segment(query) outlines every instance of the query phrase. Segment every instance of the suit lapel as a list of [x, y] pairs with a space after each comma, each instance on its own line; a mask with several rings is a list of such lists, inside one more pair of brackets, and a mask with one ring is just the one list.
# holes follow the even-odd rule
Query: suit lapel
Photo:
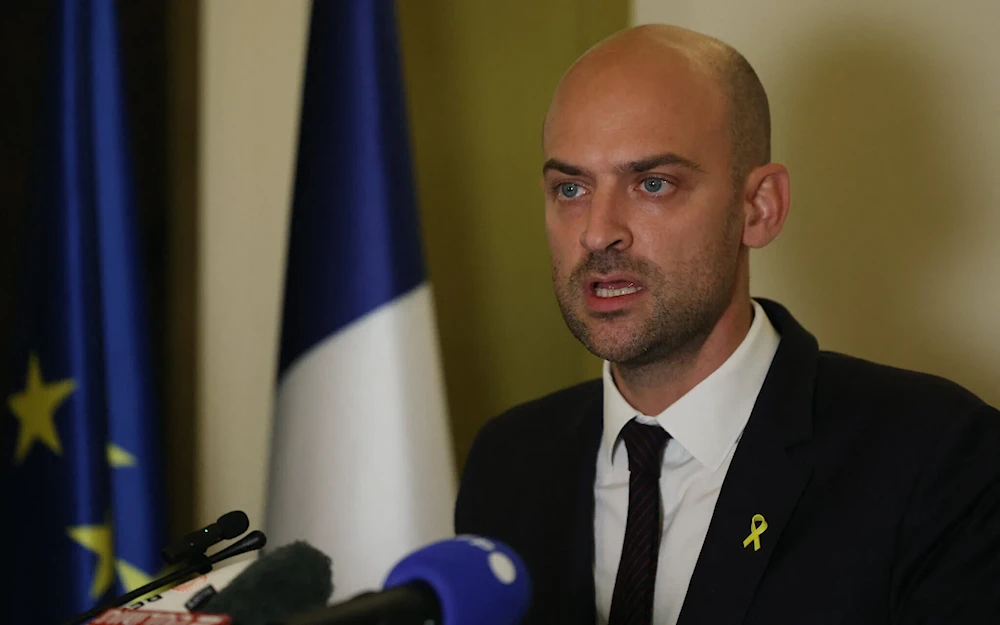
[[765, 300], [758, 300], [782, 337], [780, 345], [728, 471], [679, 617], [679, 625], [707, 623], [734, 624], [742, 622], [778, 542], [811, 475], [812, 467], [793, 451], [794, 446], [810, 438], [812, 425], [812, 396], [818, 349], [815, 340], [781, 307]]

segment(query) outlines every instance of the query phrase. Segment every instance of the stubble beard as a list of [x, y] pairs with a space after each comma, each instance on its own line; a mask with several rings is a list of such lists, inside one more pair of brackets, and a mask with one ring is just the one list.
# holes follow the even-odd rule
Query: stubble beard
[[[678, 266], [668, 275], [650, 261], [613, 250], [591, 254], [566, 277], [561, 267], [554, 261], [552, 265], [553, 282], [559, 306], [568, 329], [591, 353], [624, 369], [642, 369], [657, 363], [679, 363], [697, 354], [730, 303], [735, 279], [735, 255], [730, 250], [731, 228], [727, 227], [726, 232], [694, 260]], [[610, 273], [623, 270], [638, 276], [645, 288], [652, 307], [651, 311], [631, 310], [597, 313], [585, 310], [583, 280], [588, 273]]]

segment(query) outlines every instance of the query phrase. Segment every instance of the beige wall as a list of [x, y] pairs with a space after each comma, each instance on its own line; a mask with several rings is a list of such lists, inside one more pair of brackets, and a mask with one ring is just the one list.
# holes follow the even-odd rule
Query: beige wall
[[209, 522], [230, 509], [245, 509], [255, 526], [263, 520], [263, 486], [266, 476], [276, 360], [284, 254], [298, 124], [300, 92], [309, 4], [304, 0], [212, 0], [200, 2], [199, 160], [198, 225], [199, 266], [197, 307], [198, 343], [195, 478], [195, 515], [199, 522]]
[[781, 301], [816, 334], [822, 347], [951, 378], [1000, 406], [1000, 193], [996, 175], [1000, 158], [1000, 37], [996, 36], [1000, 4], [994, 0], [911, 0], [892, 2], [805, 0], [670, 0], [634, 0], [633, 23], [668, 22], [702, 31], [731, 43], [753, 63], [770, 95], [775, 159], [790, 166], [793, 206], [785, 231], [771, 247], [753, 256], [752, 293]]

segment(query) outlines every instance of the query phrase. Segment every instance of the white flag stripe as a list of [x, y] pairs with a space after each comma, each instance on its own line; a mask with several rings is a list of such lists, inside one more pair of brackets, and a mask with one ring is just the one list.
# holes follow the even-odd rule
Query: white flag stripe
[[335, 599], [343, 599], [362, 591], [380, 587], [391, 566], [414, 548], [451, 535], [455, 490], [455, 472], [430, 287], [426, 283], [338, 331], [298, 359], [279, 382], [272, 457], [267, 526], [272, 546], [305, 539], [334, 559]]

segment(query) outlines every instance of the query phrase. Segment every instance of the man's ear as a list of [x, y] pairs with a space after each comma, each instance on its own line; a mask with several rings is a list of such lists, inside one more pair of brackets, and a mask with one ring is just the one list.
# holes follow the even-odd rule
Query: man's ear
[[763, 248], [776, 238], [782, 229], [790, 208], [790, 183], [788, 171], [784, 166], [776, 163], [770, 163], [753, 170], [747, 177], [743, 192], [745, 215], [743, 234], [743, 244], [749, 248]]

